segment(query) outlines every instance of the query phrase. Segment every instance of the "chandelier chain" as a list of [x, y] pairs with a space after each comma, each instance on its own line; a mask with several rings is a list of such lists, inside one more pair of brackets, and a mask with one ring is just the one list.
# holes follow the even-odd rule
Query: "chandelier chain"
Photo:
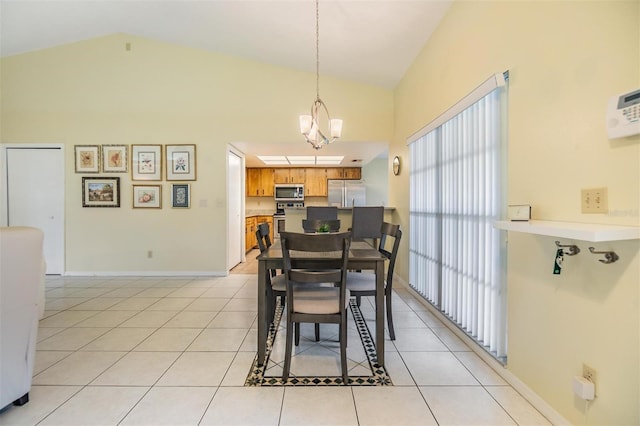
[[[300, 115], [300, 129], [307, 142], [311, 144], [314, 149], [318, 150], [327, 145], [340, 138], [342, 129], [342, 120], [338, 119], [331, 119], [327, 107], [320, 98], [319, 93], [320, 66], [319, 43], [319, 0], [315, 0], [316, 12], [316, 100], [313, 102], [310, 115]], [[320, 115], [326, 118], [326, 122], [328, 129], [322, 130], [321, 128]]]
[[319, 57], [319, 0], [316, 0], [316, 84], [317, 98], [319, 101], [319, 68], [320, 64]]

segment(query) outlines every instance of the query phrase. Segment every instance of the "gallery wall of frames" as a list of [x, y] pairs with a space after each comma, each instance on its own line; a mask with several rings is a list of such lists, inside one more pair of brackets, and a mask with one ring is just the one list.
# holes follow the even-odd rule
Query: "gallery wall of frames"
[[149, 209], [162, 209], [163, 179], [171, 183], [170, 204], [172, 208], [180, 209], [189, 208], [191, 199], [191, 187], [188, 181], [196, 181], [196, 146], [191, 144], [165, 145], [142, 144], [138, 145], [74, 145], [75, 170], [76, 174], [91, 174], [91, 176], [82, 176], [82, 207], [121, 207], [120, 177], [113, 174], [130, 174], [132, 194], [132, 208]]

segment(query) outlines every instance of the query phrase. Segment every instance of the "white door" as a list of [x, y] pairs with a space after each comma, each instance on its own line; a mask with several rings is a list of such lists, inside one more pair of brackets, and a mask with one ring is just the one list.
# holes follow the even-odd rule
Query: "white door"
[[227, 243], [228, 251], [228, 269], [230, 270], [238, 264], [242, 262], [243, 258], [244, 226], [243, 221], [244, 217], [243, 212], [244, 190], [243, 186], [244, 178], [244, 170], [242, 158], [230, 150], [228, 152], [228, 174], [227, 178], [228, 208], [228, 239]]
[[29, 226], [41, 229], [44, 233], [44, 254], [47, 267], [46, 274], [64, 274], [64, 155], [62, 146], [55, 145], [50, 147], [6, 147], [6, 155], [7, 225], [12, 226]]

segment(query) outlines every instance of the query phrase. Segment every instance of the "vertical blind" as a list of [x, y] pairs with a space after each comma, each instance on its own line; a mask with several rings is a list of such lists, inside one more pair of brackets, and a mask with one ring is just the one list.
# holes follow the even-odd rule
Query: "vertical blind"
[[503, 126], [506, 121], [503, 105], [504, 80], [499, 73], [486, 82], [433, 123], [409, 139], [411, 164], [410, 177], [409, 278], [411, 286], [483, 347], [499, 359], [506, 359], [506, 291], [504, 273], [504, 247], [503, 234], [491, 225], [500, 218], [503, 210], [504, 172]]

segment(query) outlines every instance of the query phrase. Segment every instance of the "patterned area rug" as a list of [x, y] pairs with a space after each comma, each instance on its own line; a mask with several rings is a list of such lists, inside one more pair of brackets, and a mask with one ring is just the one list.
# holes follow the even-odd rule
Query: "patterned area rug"
[[[257, 364], [257, 355], [254, 360], [244, 386], [332, 386], [343, 385], [343, 380], [341, 376], [296, 376], [291, 373], [289, 379], [285, 382], [281, 378], [282, 369], [273, 368], [273, 366], [282, 363], [274, 363], [271, 357], [283, 313], [283, 308], [279, 303], [274, 321], [271, 325], [267, 338], [266, 361], [262, 367]], [[348, 385], [357, 386], [378, 386], [393, 385], [384, 367], [378, 364], [376, 354], [375, 344], [363, 315], [355, 300], [351, 300], [350, 307], [364, 351], [365, 362], [359, 364], [368, 364], [370, 374], [366, 375], [361, 374], [350, 376]]]

